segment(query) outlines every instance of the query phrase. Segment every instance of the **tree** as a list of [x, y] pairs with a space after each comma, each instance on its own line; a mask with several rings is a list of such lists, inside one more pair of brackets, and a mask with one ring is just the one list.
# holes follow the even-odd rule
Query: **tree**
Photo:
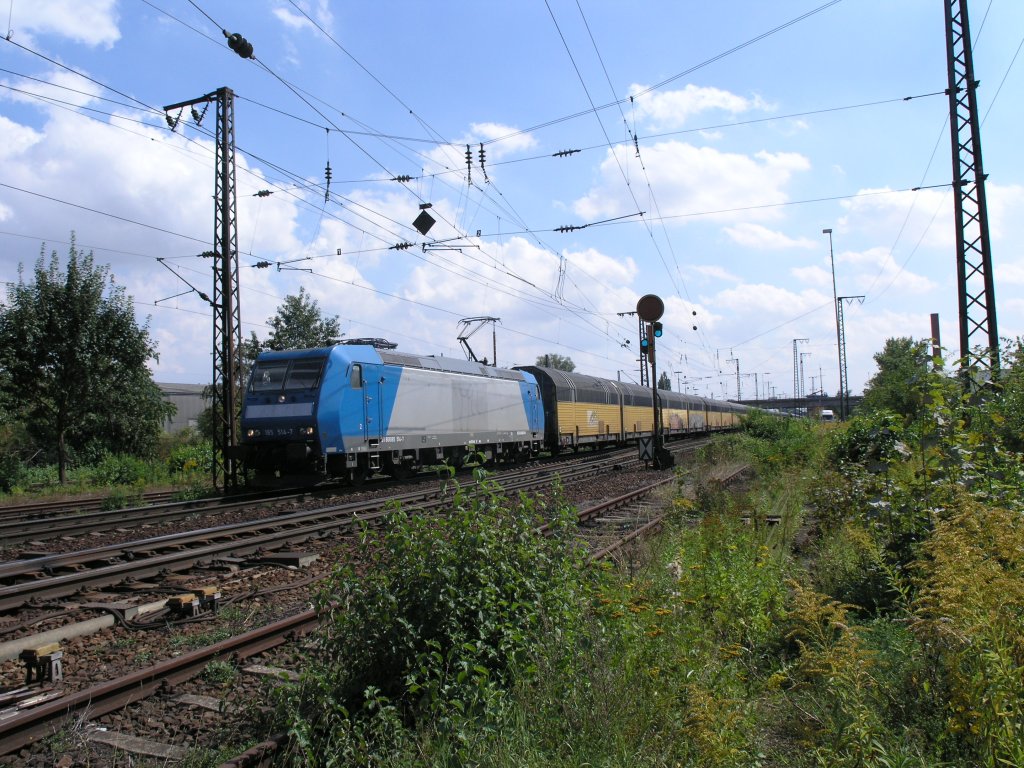
[[663, 371], [658, 378], [657, 386], [658, 390], [671, 391], [671, 381], [669, 375]]
[[536, 365], [542, 367], [548, 367], [569, 372], [575, 371], [575, 365], [571, 358], [557, 354], [546, 354], [537, 357]]
[[[303, 349], [336, 345], [342, 336], [337, 315], [325, 318], [317, 301], [311, 297], [300, 287], [299, 295], [287, 295], [275, 314], [266, 321], [271, 327], [271, 333], [265, 341], [260, 341], [255, 332], [251, 332], [249, 339], [243, 340], [240, 348], [241, 376], [240, 386], [245, 387], [251, 370], [260, 352], [266, 350]], [[206, 408], [198, 417], [200, 433], [212, 438], [218, 422], [211, 408]], [[203, 397], [210, 401], [216, 393], [211, 386], [206, 388]]]
[[300, 288], [299, 295], [287, 295], [274, 316], [267, 319], [272, 329], [269, 338], [263, 344], [263, 348], [273, 350], [312, 348], [337, 344], [342, 336], [337, 315], [329, 318], [324, 317], [317, 301], [306, 294], [304, 288]]
[[157, 358], [155, 344], [149, 337], [148, 324], [140, 328], [136, 323], [132, 301], [109, 275], [109, 268], [94, 266], [92, 254], [84, 255], [76, 248], [73, 235], [65, 274], [55, 250], [47, 268], [44, 264], [45, 245], [36, 264], [33, 282], [26, 283], [19, 265], [19, 281], [7, 289], [7, 305], [0, 308], [0, 388], [10, 416], [24, 424], [30, 436], [56, 453], [60, 482], [65, 483], [70, 452], [125, 452], [143, 456], [154, 449], [165, 419], [174, 413], [174, 406], [165, 402], [146, 365]]
[[1004, 349], [1001, 355], [1002, 368], [998, 382], [999, 397], [993, 398], [992, 409], [997, 415], [998, 431], [1009, 448], [1018, 452], [1024, 451], [1024, 339], [1020, 337], [1004, 342]]
[[861, 409], [870, 412], [888, 410], [898, 413], [909, 422], [916, 420], [923, 413], [932, 364], [927, 342], [922, 341], [916, 342], [908, 337], [888, 338], [882, 351], [873, 355], [879, 371], [867, 382]]

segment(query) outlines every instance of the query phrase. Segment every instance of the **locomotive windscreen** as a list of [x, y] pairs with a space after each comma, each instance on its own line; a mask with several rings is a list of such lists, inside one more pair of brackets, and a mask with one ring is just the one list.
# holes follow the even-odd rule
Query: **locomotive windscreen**
[[318, 386], [325, 362], [323, 359], [303, 359], [290, 361], [275, 361], [263, 363], [257, 363], [250, 384], [250, 392], [271, 392], [285, 390], [313, 390]]

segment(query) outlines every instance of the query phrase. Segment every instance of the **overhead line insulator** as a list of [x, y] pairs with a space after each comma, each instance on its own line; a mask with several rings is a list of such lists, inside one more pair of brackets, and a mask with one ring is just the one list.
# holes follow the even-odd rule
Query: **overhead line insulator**
[[569, 156], [573, 154], [581, 152], [581, 149], [569, 149], [559, 151], [553, 154], [552, 157], [564, 157]]
[[245, 38], [238, 33], [233, 33], [229, 34], [225, 29], [221, 31], [227, 39], [229, 48], [235, 52], [241, 57], [245, 59], [253, 58], [254, 49], [252, 44]]

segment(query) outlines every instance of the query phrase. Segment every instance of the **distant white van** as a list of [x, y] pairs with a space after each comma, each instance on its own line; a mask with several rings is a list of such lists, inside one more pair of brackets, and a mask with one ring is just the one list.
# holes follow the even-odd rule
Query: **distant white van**
[[820, 420], [830, 422], [835, 421], [835, 415], [833, 411], [829, 409], [822, 409], [820, 413]]

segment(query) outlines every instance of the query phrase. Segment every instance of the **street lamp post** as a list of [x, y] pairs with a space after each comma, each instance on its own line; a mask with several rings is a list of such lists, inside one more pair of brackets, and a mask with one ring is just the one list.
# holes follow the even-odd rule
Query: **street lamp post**
[[842, 343], [840, 335], [839, 302], [836, 287], [836, 281], [834, 259], [834, 254], [831, 228], [824, 228], [821, 233], [828, 235], [830, 248], [830, 260], [833, 286], [834, 306], [834, 310], [837, 338], [837, 348], [839, 371], [840, 420], [844, 421], [846, 417], [845, 409], [843, 407], [845, 400], [844, 394], [847, 386], [843, 370], [842, 359]]

